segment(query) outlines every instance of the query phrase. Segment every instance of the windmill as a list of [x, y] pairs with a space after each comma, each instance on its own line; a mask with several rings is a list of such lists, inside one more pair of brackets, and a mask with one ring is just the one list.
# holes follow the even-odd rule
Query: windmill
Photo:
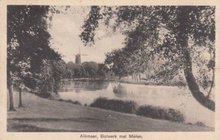
[[81, 65], [81, 56], [87, 56], [87, 54], [81, 54], [81, 50], [79, 45], [79, 53], [77, 54], [75, 54], [75, 64], [77, 64]]

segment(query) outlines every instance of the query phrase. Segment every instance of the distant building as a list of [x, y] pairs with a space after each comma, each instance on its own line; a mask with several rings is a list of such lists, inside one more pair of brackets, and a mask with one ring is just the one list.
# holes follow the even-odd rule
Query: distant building
[[81, 56], [82, 55], [78, 54], [76, 55], [75, 56], [75, 64], [77, 64], [81, 65]]

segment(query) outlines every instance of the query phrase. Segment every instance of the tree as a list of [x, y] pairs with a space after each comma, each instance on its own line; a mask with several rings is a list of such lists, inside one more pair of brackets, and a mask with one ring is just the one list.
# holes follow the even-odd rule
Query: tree
[[66, 65], [66, 69], [67, 67], [65, 74], [66, 72], [66, 77], [65, 75], [66, 78], [70, 79], [74, 78], [74, 69], [75, 65], [74, 67], [75, 64], [74, 63], [70, 61], [70, 63], [69, 61]]
[[110, 66], [110, 68], [114, 73], [120, 77], [130, 75], [134, 75], [139, 73], [144, 72], [145, 67], [146, 69], [146, 64], [141, 63], [141, 58], [142, 60], [143, 55], [145, 55], [144, 51], [141, 50], [136, 47], [124, 47], [124, 48], [112, 51], [112, 52], [106, 54], [106, 56], [105, 63]]
[[139, 65], [140, 69], [147, 61], [151, 61], [156, 56], [162, 57], [177, 65], [179, 69], [182, 69], [189, 89], [195, 99], [203, 106], [213, 111], [215, 110], [215, 105], [214, 101], [210, 99], [201, 91], [193, 72], [191, 51], [190, 47], [198, 47], [202, 46], [211, 47], [207, 44], [215, 43], [215, 7], [209, 6], [126, 6], [110, 7], [104, 6], [100, 7], [96, 6], [92, 6], [88, 17], [83, 26], [83, 30], [80, 36], [85, 45], [94, 44], [95, 40], [94, 38], [96, 29], [99, 27], [99, 24], [103, 23], [114, 30], [119, 30], [126, 36], [124, 44], [129, 48], [136, 48], [143, 51], [146, 55], [134, 55], [138, 58], [135, 60]]
[[[48, 6], [8, 6], [7, 13], [7, 41], [8, 45], [7, 50], [7, 76], [9, 95], [10, 101], [9, 110], [15, 110], [13, 100], [13, 87], [16, 78], [24, 79], [23, 81], [25, 85], [31, 88], [35, 88], [36, 84], [39, 79], [40, 68], [42, 64], [44, 59], [60, 59], [59, 54], [49, 47], [49, 41], [50, 35], [47, 30], [47, 15], [49, 8]], [[19, 73], [20, 65], [16, 65], [20, 62], [26, 63], [26, 60], [29, 60], [30, 70], [31, 76], [25, 77], [19, 77], [20, 74], [16, 75], [15, 73]]]
[[19, 93], [19, 102], [18, 107], [20, 107], [18, 108], [23, 107], [22, 96], [22, 91], [25, 87], [24, 82], [25, 84], [25, 79], [30, 76], [31, 76], [30, 69], [30, 64], [29, 60], [23, 60], [19, 61], [16, 65], [17, 71], [15, 71], [14, 75], [15, 79], [14, 81], [16, 86], [18, 87]]
[[128, 72], [129, 68], [128, 70], [129, 63], [128, 59], [129, 55], [127, 55], [127, 53], [122, 50], [115, 50], [111, 52], [106, 54], [105, 64], [110, 66], [110, 68], [120, 79], [123, 75], [124, 76], [128, 75]]
[[109, 70], [109, 69], [105, 64], [101, 63], [100, 64], [99, 62], [98, 67], [97, 75], [101, 77], [106, 77]]
[[84, 62], [83, 61], [82, 66], [87, 74], [89, 75], [87, 76], [93, 77], [97, 75], [98, 69], [98, 64], [96, 62], [90, 61], [92, 62]]
[[52, 73], [53, 71], [52, 76], [53, 80], [54, 78], [54, 83], [53, 87], [54, 85], [53, 92], [56, 94], [58, 94], [58, 91], [60, 87], [61, 80], [64, 76], [65, 72], [65, 62], [62, 60], [57, 60], [59, 61], [55, 60], [52, 60], [51, 62], [52, 68]]
[[67, 68], [66, 72], [67, 76], [67, 78], [81, 77], [86, 76], [86, 74], [85, 70], [82, 65], [76, 64], [70, 61], [71, 62], [69, 62], [66, 64]]

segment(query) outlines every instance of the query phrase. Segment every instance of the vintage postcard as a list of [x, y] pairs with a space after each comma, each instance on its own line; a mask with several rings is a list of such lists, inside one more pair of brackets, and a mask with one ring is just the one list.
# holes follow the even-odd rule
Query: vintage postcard
[[170, 139], [174, 140], [185, 139], [216, 140], [220, 138], [219, 123], [219, 49], [219, 22], [220, 4], [217, 0], [211, 1], [164, 1], [84, 1], [80, 0], [74, 1], [33, 0], [29, 1], [1, 0], [0, 5], [1, 28], [0, 39], [1, 44], [0, 67], [1, 78], [0, 121], [0, 140], [29, 139], [78, 139], [82, 140], [123, 139], [138, 139], [142, 140], [157, 139]]

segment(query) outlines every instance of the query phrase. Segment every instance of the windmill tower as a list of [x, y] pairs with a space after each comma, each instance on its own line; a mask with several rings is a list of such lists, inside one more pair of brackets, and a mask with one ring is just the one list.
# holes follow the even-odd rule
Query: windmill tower
[[75, 64], [77, 64], [81, 65], [81, 55], [80, 54], [76, 54], [75, 57]]
[[75, 64], [81, 65], [81, 56], [87, 56], [87, 54], [81, 54], [81, 50], [79, 45], [79, 53], [75, 55]]

